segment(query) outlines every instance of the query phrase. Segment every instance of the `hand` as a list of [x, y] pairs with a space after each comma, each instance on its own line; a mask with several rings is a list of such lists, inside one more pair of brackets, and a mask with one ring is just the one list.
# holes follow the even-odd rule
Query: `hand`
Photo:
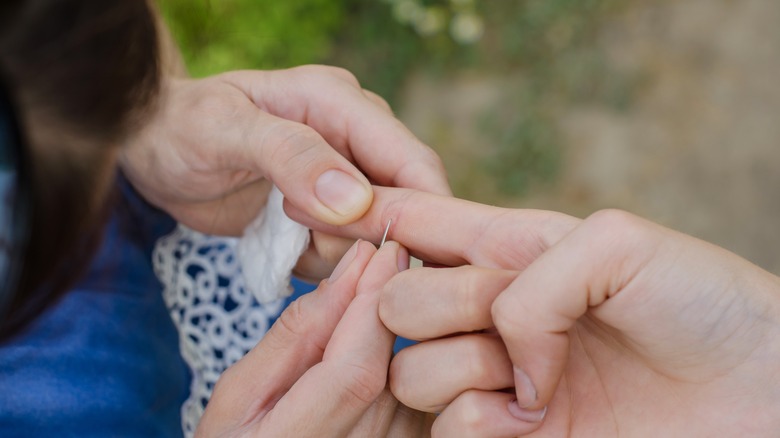
[[[441, 413], [434, 426], [434, 436], [593, 436], [774, 436], [780, 428], [780, 283], [776, 277], [723, 250], [624, 213], [609, 211], [591, 216], [521, 272], [467, 266], [451, 269], [417, 269], [399, 274], [384, 288], [379, 317], [395, 333], [417, 339], [432, 339], [399, 352], [391, 366], [391, 388], [400, 401], [416, 409]], [[499, 391], [514, 386], [512, 394]]]
[[241, 360], [225, 372], [219, 380], [196, 433], [202, 437], [243, 435], [258, 436], [396, 436], [400, 437], [427, 436], [433, 417], [400, 405], [386, 387], [386, 378], [394, 337], [379, 321], [377, 310], [380, 288], [391, 276], [408, 267], [408, 253], [396, 243], [390, 241], [378, 251], [369, 243], [360, 240], [347, 253], [329, 280], [323, 282], [317, 290], [300, 298], [289, 307], [259, 344]]
[[[159, 108], [153, 118], [123, 149], [119, 162], [128, 178], [145, 198], [191, 228], [210, 234], [239, 235], [265, 205], [271, 182], [277, 185], [291, 203], [318, 220], [332, 224], [348, 223], [362, 216], [373, 200], [369, 180], [383, 185], [413, 188], [448, 195], [450, 191], [440, 159], [433, 151], [418, 140], [393, 116], [387, 104], [378, 96], [361, 88], [354, 76], [342, 69], [320, 66], [308, 66], [280, 71], [235, 71], [200, 80], [169, 79], [165, 82]], [[305, 256], [301, 265], [311, 278], [330, 272], [351, 243], [313, 235], [314, 251]]]
[[[363, 219], [345, 227], [328, 227], [311, 220], [290, 205], [287, 213], [324, 231], [352, 236], [376, 236], [388, 217], [393, 217], [392, 237], [423, 259], [458, 268], [414, 269], [395, 276], [384, 289], [379, 312], [383, 322], [396, 334], [427, 341], [399, 352], [391, 364], [390, 381], [394, 394], [404, 403], [421, 410], [441, 413], [434, 425], [434, 436], [518, 436], [536, 431], [537, 436], [666, 436], [769, 435], [780, 429], [776, 413], [780, 411], [780, 285], [777, 278], [724, 250], [618, 211], [600, 212], [583, 221], [552, 212], [501, 209], [417, 192], [394, 189], [377, 189], [375, 203]], [[514, 386], [511, 395], [499, 391]], [[538, 421], [548, 406], [543, 424]]]

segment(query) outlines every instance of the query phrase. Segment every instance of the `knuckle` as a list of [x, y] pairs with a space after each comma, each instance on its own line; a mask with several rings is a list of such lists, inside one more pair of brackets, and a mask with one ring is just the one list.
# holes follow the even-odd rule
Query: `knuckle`
[[423, 166], [429, 170], [433, 170], [437, 172], [444, 173], [445, 167], [441, 157], [429, 146], [420, 142], [418, 148], [418, 152], [416, 155], [414, 160], [409, 162], [409, 165], [414, 166]]
[[637, 217], [630, 213], [619, 209], [603, 209], [592, 214], [586, 219], [585, 223], [598, 229], [609, 230], [616, 230], [620, 231], [633, 229], [638, 225], [639, 221]]
[[393, 113], [392, 107], [390, 105], [383, 97], [378, 94], [366, 89], [362, 89], [364, 96], [371, 101], [382, 108], [387, 112], [392, 115]]
[[302, 304], [303, 299], [297, 299], [291, 303], [282, 313], [277, 320], [277, 326], [287, 334], [293, 337], [299, 337], [304, 336], [309, 332], [310, 319], [306, 317]]
[[498, 331], [503, 333], [512, 329], [516, 324], [516, 322], [509, 307], [505, 305], [504, 301], [500, 295], [493, 303], [491, 306], [491, 315], [493, 323], [498, 330]]
[[467, 365], [468, 375], [481, 381], [492, 374], [492, 364], [495, 359], [487, 354], [485, 351], [484, 344], [481, 337], [477, 336], [469, 336], [467, 341], [466, 348], [468, 361]]
[[419, 174], [428, 174], [440, 176], [446, 175], [446, 169], [441, 159], [435, 151], [425, 144], [415, 141], [415, 149], [409, 152], [405, 157], [405, 161], [396, 171], [392, 178], [393, 185], [404, 187], [406, 186], [411, 187], [420, 179]]
[[625, 211], [616, 209], [606, 209], [595, 212], [586, 219], [583, 225], [588, 229], [590, 235], [594, 238], [606, 243], [609, 250], [614, 250], [629, 249], [632, 243], [648, 238], [649, 230], [645, 221], [637, 216]]
[[235, 116], [239, 111], [239, 104], [235, 97], [232, 93], [224, 93], [210, 92], [207, 90], [200, 90], [203, 92], [191, 93], [187, 108], [194, 113], [199, 114], [206, 114], [212, 117], [216, 115], [231, 117]]
[[382, 392], [386, 386], [386, 378], [383, 373], [361, 365], [353, 364], [344, 368], [344, 372], [347, 377], [347, 381], [344, 388], [350, 400], [359, 404], [367, 405], [372, 403]]
[[407, 190], [391, 199], [383, 206], [380, 215], [380, 221], [377, 226], [376, 234], [381, 236], [381, 234], [384, 230], [384, 226], [391, 218], [393, 221], [393, 227], [401, 226], [406, 215], [405, 210], [411, 206], [418, 205], [426, 202], [426, 194], [415, 190]]
[[312, 152], [316, 150], [323, 141], [317, 132], [304, 125], [289, 121], [280, 121], [267, 130], [263, 143], [265, 152], [264, 161], [272, 164], [272, 168], [283, 164], [289, 168], [306, 169], [318, 160]]
[[334, 76], [343, 81], [344, 81], [357, 88], [360, 88], [360, 83], [356, 76], [350, 71], [344, 68], [332, 66], [327, 66], [328, 73]]
[[485, 310], [480, 307], [481, 303], [477, 294], [484, 289], [481, 280], [481, 276], [469, 266], [462, 266], [454, 269], [465, 271], [466, 275], [462, 276], [463, 281], [459, 283], [455, 293], [454, 302], [458, 307], [459, 320], [473, 322], [478, 321]]
[[488, 422], [489, 418], [481, 408], [481, 404], [476, 392], [472, 391], [467, 391], [459, 397], [457, 406], [458, 410], [457, 414], [461, 422], [460, 426], [464, 432], [465, 436], [479, 436], [480, 431], [484, 431], [489, 426]]
[[341, 67], [325, 65], [306, 65], [293, 68], [292, 70], [308, 77], [309, 80], [321, 80], [336, 79], [347, 83], [356, 88], [361, 88], [357, 78], [353, 73], [346, 69]]
[[431, 148], [430, 146], [423, 144], [421, 151], [423, 155], [423, 159], [428, 161], [433, 168], [439, 171], [444, 171], [445, 167], [443, 161], [436, 151]]

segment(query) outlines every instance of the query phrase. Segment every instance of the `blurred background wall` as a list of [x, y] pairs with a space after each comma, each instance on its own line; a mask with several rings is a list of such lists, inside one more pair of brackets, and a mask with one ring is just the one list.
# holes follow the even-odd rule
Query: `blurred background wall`
[[555, 209], [582, 217], [606, 207], [622, 208], [727, 248], [776, 273], [780, 273], [780, 79], [780, 2], [771, 0], [367, 0], [160, 0], [160, 5], [180, 46], [192, 76], [202, 76], [236, 68], [279, 68], [308, 63], [327, 63], [353, 70], [365, 88], [378, 92], [391, 103], [400, 119], [444, 158], [455, 193], [460, 197], [507, 206]]

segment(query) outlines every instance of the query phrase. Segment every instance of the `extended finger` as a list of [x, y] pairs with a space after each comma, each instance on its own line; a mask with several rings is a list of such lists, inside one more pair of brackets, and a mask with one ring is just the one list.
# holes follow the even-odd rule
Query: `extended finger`
[[540, 422], [545, 415], [544, 411], [525, 414], [512, 413], [509, 407], [514, 395], [497, 392], [470, 390], [462, 394], [440, 414], [433, 425], [432, 434], [433, 438], [454, 437], [476, 437], [507, 438], [521, 436], [532, 432], [540, 427]]
[[504, 345], [497, 336], [485, 334], [471, 334], [424, 342], [401, 350], [393, 359], [390, 370], [390, 387], [396, 397], [407, 406], [426, 412], [440, 412], [460, 394], [470, 389], [497, 390], [512, 387], [513, 381], [512, 365], [506, 352]]
[[478, 331], [493, 327], [491, 308], [494, 299], [517, 277], [517, 272], [513, 271], [483, 268], [468, 265], [455, 268], [421, 268], [405, 271], [392, 278], [383, 288], [380, 299], [379, 314], [384, 324], [397, 335], [416, 340], [432, 339], [457, 333]]
[[352, 428], [385, 388], [388, 364], [392, 350], [394, 337], [382, 324], [378, 317], [377, 310], [380, 288], [389, 278], [408, 266], [408, 254], [396, 242], [388, 242], [372, 258], [358, 284], [356, 295], [333, 334], [323, 356], [323, 361], [307, 371], [281, 400], [260, 425], [262, 432], [274, 436], [343, 436]]
[[258, 345], [220, 377], [199, 427], [204, 436], [212, 436], [211, 432], [230, 430], [255, 421], [265, 415], [279, 398], [312, 366], [321, 361], [323, 353], [338, 323], [354, 296], [359, 278], [375, 251], [370, 243], [362, 241], [356, 243], [347, 254], [331, 279], [322, 283], [317, 290], [298, 299], [288, 307]]
[[314, 219], [292, 204], [285, 202], [285, 211], [292, 219], [312, 228], [331, 234], [355, 238], [362, 238], [379, 243], [388, 221], [392, 220], [389, 237], [407, 247], [413, 255], [423, 260], [449, 266], [472, 264], [485, 267], [521, 270], [578, 224], [580, 220], [561, 213], [536, 210], [513, 210], [484, 205], [468, 201], [413, 190], [374, 186], [374, 202], [364, 216], [352, 224], [341, 226], [326, 225]]

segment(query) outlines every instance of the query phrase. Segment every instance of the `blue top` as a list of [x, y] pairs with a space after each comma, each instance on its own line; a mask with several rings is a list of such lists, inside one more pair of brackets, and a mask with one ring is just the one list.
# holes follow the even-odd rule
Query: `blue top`
[[62, 436], [137, 436], [160, 437], [181, 436], [180, 407], [188, 392], [189, 373], [178, 351], [178, 335], [162, 299], [161, 288], [152, 270], [151, 253], [155, 240], [174, 228], [173, 220], [144, 202], [122, 181], [120, 196], [104, 235], [104, 240], [84, 279], [19, 335], [0, 346], [0, 437]]

